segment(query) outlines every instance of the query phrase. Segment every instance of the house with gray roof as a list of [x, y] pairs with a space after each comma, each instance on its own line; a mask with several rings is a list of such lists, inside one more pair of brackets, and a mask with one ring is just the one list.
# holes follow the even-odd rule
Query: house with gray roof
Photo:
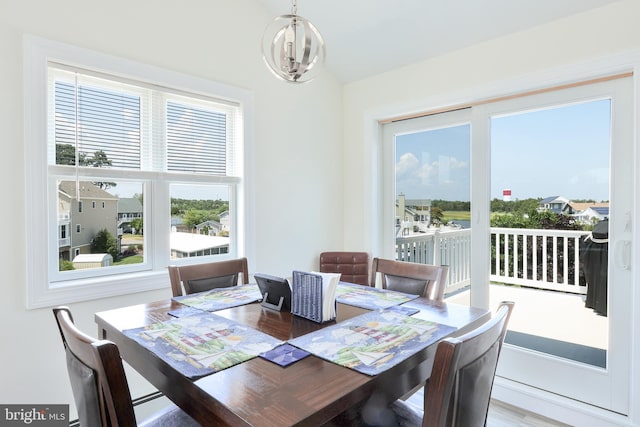
[[211, 236], [215, 236], [222, 230], [222, 226], [219, 222], [212, 220], [208, 220], [196, 225], [196, 232], [199, 234], [203, 234]]
[[96, 234], [101, 230], [105, 229], [115, 237], [117, 233], [117, 222], [118, 216], [117, 212], [118, 198], [91, 182], [79, 181], [61, 181], [58, 186], [58, 228], [59, 258], [70, 261], [80, 254], [91, 254], [91, 243]]
[[143, 218], [143, 206], [139, 198], [133, 198], [119, 198], [117, 206], [118, 223], [118, 227], [124, 229], [131, 228], [131, 221], [137, 218]]
[[551, 211], [555, 213], [559, 214], [563, 213], [566, 207], [570, 201], [564, 197], [560, 196], [553, 196], [542, 199], [539, 203], [538, 211]]

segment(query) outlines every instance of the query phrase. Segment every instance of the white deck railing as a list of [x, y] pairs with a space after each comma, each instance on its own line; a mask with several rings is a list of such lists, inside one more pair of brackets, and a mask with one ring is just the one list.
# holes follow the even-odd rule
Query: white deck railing
[[[491, 227], [491, 282], [511, 284], [543, 289], [582, 294], [587, 293], [584, 279], [580, 280], [580, 241], [588, 232], [580, 231], [497, 228]], [[470, 228], [457, 230], [436, 230], [432, 232], [396, 238], [396, 259], [410, 262], [449, 266], [448, 282], [446, 292], [450, 293], [470, 284]]]

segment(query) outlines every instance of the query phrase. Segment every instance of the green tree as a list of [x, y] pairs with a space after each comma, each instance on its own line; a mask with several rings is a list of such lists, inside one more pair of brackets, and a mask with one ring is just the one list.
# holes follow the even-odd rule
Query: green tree
[[143, 218], [134, 218], [131, 222], [131, 227], [135, 229], [135, 234], [139, 234], [140, 235], [144, 234], [143, 231], [144, 224], [143, 223]]
[[491, 212], [496, 213], [496, 212], [505, 213], [517, 213], [521, 215], [525, 214], [533, 210], [537, 210], [537, 206], [538, 207], [541, 200], [540, 198], [532, 198], [520, 200], [506, 201], [501, 199], [495, 198], [491, 201]]
[[221, 213], [229, 210], [229, 202], [218, 199], [214, 200], [193, 200], [189, 199], [171, 198], [171, 215], [184, 215], [189, 209], [199, 210], [203, 210], [211, 212], [213, 216], [211, 219], [218, 220], [220, 212]]
[[75, 268], [72, 262], [67, 260], [61, 259], [59, 259], [59, 271], [66, 271], [75, 270]]
[[[107, 156], [103, 150], [97, 150], [92, 157], [87, 157], [87, 154], [83, 152], [78, 152], [78, 160], [79, 166], [107, 167], [112, 165], [112, 161]], [[56, 144], [56, 164], [61, 165], [75, 165], [75, 146], [71, 144]], [[104, 190], [117, 186], [117, 184], [113, 182], [94, 182], [93, 184]]]
[[94, 152], [93, 157], [89, 158], [86, 158], [86, 164], [95, 167], [103, 167], [112, 165], [112, 161], [107, 157], [106, 153], [102, 150], [97, 150], [99, 151]]
[[116, 239], [108, 230], [102, 228], [94, 237], [91, 246], [92, 253], [109, 253], [115, 260], [118, 254]]
[[548, 210], [540, 211], [536, 209], [531, 209], [525, 213], [518, 213], [520, 212], [492, 216], [491, 223], [491, 227], [514, 228], [544, 229], [563, 230], [582, 230], [583, 226], [576, 221], [575, 218], [562, 214], [558, 214]]
[[[61, 165], [75, 165], [76, 160], [75, 157], [75, 146], [71, 144], [56, 144], [56, 164]], [[86, 154], [87, 153], [79, 152], [79, 165], [83, 166], [87, 165]]]
[[203, 210], [193, 209], [189, 209], [184, 215], [183, 219], [183, 223], [190, 228], [192, 228], [201, 223], [212, 219], [212, 215], [209, 211]]
[[[102, 150], [97, 150], [99, 151], [94, 152], [93, 157], [86, 158], [86, 165], [96, 167], [107, 167], [112, 165], [112, 161], [107, 157], [106, 153]], [[113, 182], [94, 182], [93, 184], [104, 190], [111, 188], [116, 186], [117, 184]]]
[[442, 209], [438, 207], [432, 207], [431, 210], [431, 222], [435, 224], [440, 224], [443, 222], [444, 214]]

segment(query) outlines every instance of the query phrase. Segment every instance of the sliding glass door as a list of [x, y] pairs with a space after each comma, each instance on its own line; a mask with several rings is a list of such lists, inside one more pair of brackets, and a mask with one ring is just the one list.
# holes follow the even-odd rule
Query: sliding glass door
[[477, 105], [467, 109], [386, 124], [383, 128], [385, 201], [385, 256], [406, 261], [450, 265], [447, 296], [449, 302], [495, 308], [501, 300], [514, 300], [516, 304], [498, 373], [501, 377], [623, 414], [628, 412], [630, 353], [631, 275], [629, 270], [633, 208], [633, 114], [631, 77]]

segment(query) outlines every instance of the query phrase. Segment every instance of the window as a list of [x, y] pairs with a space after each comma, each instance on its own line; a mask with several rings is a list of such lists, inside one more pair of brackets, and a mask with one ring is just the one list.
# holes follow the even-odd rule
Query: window
[[[194, 263], [244, 255], [244, 223], [240, 218], [245, 209], [244, 144], [245, 109], [250, 103], [249, 93], [212, 82], [35, 38], [28, 38], [25, 56], [27, 75], [25, 101], [31, 114], [24, 122], [40, 124], [25, 128], [26, 145], [31, 154], [26, 165], [30, 197], [26, 200], [29, 224], [36, 224], [26, 238], [30, 249], [28, 259], [28, 307], [37, 307], [159, 288], [168, 285], [166, 267], [171, 263]], [[81, 258], [104, 253], [112, 255], [114, 263], [97, 268], [94, 263], [83, 264]], [[54, 236], [46, 247], [40, 244], [43, 235]], [[85, 201], [95, 208], [99, 202], [103, 209], [84, 209]], [[66, 235], [66, 227], [74, 227], [77, 233]]]

